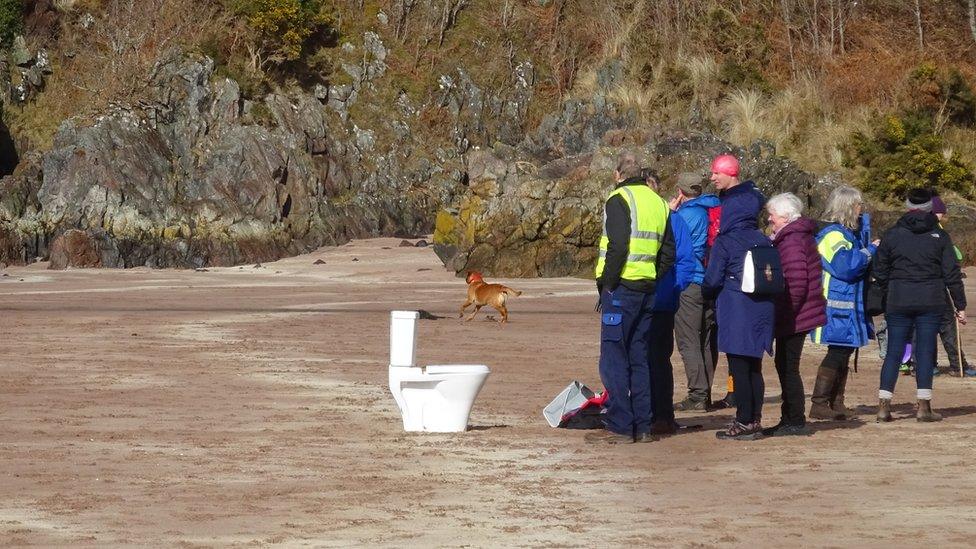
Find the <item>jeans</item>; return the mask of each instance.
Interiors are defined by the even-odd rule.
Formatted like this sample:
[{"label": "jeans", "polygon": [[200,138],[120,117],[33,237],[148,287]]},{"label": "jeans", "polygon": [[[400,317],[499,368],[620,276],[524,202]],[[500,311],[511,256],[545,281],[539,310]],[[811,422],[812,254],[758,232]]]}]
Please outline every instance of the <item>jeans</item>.
[{"label": "jeans", "polygon": [[933,371],[935,364],[937,339],[942,319],[942,311],[929,311],[923,312],[888,313],[885,315],[888,328],[888,346],[881,373],[880,388],[893,393],[898,378],[900,361],[914,329],[916,341],[915,347],[916,361],[916,381],[918,389],[932,389]]},{"label": "jeans", "polygon": [[760,421],[765,388],[761,370],[761,357],[751,357],[739,355],[727,354],[735,388],[736,418],[739,423],[748,424]]},{"label": "jeans", "polygon": [[701,286],[697,284],[691,284],[681,293],[678,310],[674,319],[674,333],[679,353],[684,364],[687,379],[688,395],[692,399],[701,401],[710,400],[715,367],[718,359],[717,334],[714,305],[703,298]]},{"label": "jeans", "polygon": [[782,390],[781,420],[783,424],[794,425],[805,425],[805,398],[803,384],[799,369],[804,343],[808,332],[804,331],[788,336],[777,338],[774,359],[776,369]]},{"label": "jeans", "polygon": [[667,311],[654,311],[650,331],[650,354],[649,358],[651,382],[652,404],[652,418],[654,422],[674,420],[673,397],[673,366],[670,359],[674,349],[674,331],[675,313]]},{"label": "jeans", "polygon": [[608,402],[605,406],[604,422],[607,430],[623,435],[638,436],[650,431],[651,413],[651,395],[649,361],[649,345],[654,295],[631,290],[619,285],[613,292],[605,291],[601,294],[602,313],[601,332],[601,347],[599,369],[602,382],[609,393]]}]

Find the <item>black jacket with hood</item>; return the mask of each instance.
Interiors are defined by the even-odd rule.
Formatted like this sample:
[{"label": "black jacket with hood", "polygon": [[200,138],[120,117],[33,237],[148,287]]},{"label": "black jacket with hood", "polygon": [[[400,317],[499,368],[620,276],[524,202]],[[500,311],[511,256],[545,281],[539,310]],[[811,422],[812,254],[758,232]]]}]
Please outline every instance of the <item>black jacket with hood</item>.
[{"label": "black jacket with hood", "polygon": [[966,300],[960,270],[949,235],[939,227],[937,218],[932,213],[914,210],[903,215],[895,225],[884,233],[874,261],[873,275],[887,298],[885,310],[890,313],[932,312],[943,311],[945,307],[947,289],[958,310],[966,310]]}]

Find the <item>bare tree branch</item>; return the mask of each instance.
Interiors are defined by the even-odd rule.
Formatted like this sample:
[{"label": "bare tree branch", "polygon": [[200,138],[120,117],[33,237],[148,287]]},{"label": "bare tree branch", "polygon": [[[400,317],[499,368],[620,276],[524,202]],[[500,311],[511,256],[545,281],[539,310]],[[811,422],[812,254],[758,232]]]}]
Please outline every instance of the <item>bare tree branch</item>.
[{"label": "bare tree branch", "polygon": [[976,41],[976,0],[968,0],[969,12],[969,20],[971,33],[973,37],[974,41]]},{"label": "bare tree branch", "polygon": [[914,0],[914,13],[916,24],[918,39],[918,47],[919,51],[924,49],[924,36],[922,24],[921,13],[921,9],[920,0]]}]

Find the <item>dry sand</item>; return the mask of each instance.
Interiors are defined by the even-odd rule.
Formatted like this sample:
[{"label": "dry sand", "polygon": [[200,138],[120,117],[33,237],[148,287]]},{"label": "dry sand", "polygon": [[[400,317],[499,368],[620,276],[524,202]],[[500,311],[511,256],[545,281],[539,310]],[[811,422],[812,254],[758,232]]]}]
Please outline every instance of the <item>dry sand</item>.
[{"label": "dry sand", "polygon": [[[712,432],[728,421],[730,411],[681,415],[680,421],[705,423],[707,430],[640,445],[594,446],[583,443],[582,432],[548,428],[539,410],[573,378],[597,387],[598,325],[593,282],[573,279],[504,280],[526,294],[512,301],[508,327],[481,320],[462,324],[455,317],[465,289],[463,282],[444,270],[429,248],[397,248],[399,240],[379,238],[255,267],[214,268],[204,272],[142,269],[46,271],[43,265],[6,269],[0,281],[0,347],[0,545],[308,546],[475,546],[586,547],[595,545],[685,547],[734,546],[973,546],[975,533],[976,382],[943,376],[936,380],[935,405],[949,417],[939,424],[919,424],[910,417],[915,380],[902,376],[895,398],[898,420],[885,426],[873,423],[879,364],[873,347],[862,353],[861,372],[851,377],[849,404],[863,404],[864,422],[817,423],[814,437],[721,443]],[[446,318],[419,323],[419,363],[485,363],[493,372],[473,409],[470,432],[453,435],[405,434],[387,389],[388,311],[421,308]],[[770,359],[766,359],[766,424],[777,422],[779,389]],[[802,368],[808,391],[823,350],[809,344]],[[683,394],[683,370],[676,354],[677,395]]]}]

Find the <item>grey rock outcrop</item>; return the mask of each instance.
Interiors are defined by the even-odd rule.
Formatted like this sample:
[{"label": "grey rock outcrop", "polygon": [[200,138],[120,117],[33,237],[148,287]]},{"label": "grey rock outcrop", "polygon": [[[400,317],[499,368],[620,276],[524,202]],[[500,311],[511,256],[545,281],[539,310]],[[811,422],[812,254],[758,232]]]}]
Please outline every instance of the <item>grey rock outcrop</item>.
[{"label": "grey rock outcrop", "polygon": [[[568,133],[579,146],[574,151],[586,150],[586,143],[601,143],[589,151],[542,162],[525,157],[508,147],[472,151],[467,156],[468,189],[455,203],[438,214],[434,237],[434,249],[447,267],[459,273],[469,270],[478,270],[494,276],[591,276],[598,250],[604,199],[613,186],[612,174],[617,156],[625,147],[638,153],[646,166],[654,166],[663,177],[666,195],[670,196],[673,176],[684,171],[700,171],[703,177],[711,159],[720,153],[733,152],[743,160],[744,175],[755,180],[767,195],[789,191],[810,202],[821,204],[830,184],[800,170],[796,166],[758,146],[749,151],[734,148],[709,134],[647,136],[625,126],[607,130],[601,135],[591,122],[571,120],[570,127],[590,129]],[[565,129],[559,129],[548,141],[534,137],[530,147],[540,142],[567,143]],[[635,136],[644,135],[645,141],[633,142]]]},{"label": "grey rock outcrop", "polygon": [[[128,267],[137,265],[195,267],[271,260],[360,237],[402,230],[415,233],[429,228],[433,212],[427,196],[400,177],[409,172],[391,155],[375,154],[368,130],[348,139],[333,136],[325,106],[312,95],[270,95],[247,112],[236,83],[225,79],[213,81],[213,63],[208,59],[175,58],[155,68],[152,99],[133,106],[120,106],[88,125],[64,124],[56,135],[54,146],[39,162],[42,179],[31,197],[37,196],[33,230],[51,244],[52,266],[83,266]],[[10,225],[24,215],[10,210],[5,226],[20,238],[27,234]],[[267,127],[255,121],[263,113]],[[435,170],[429,169],[423,176],[430,180]],[[377,169],[369,171],[362,168],[370,163]]]}]

